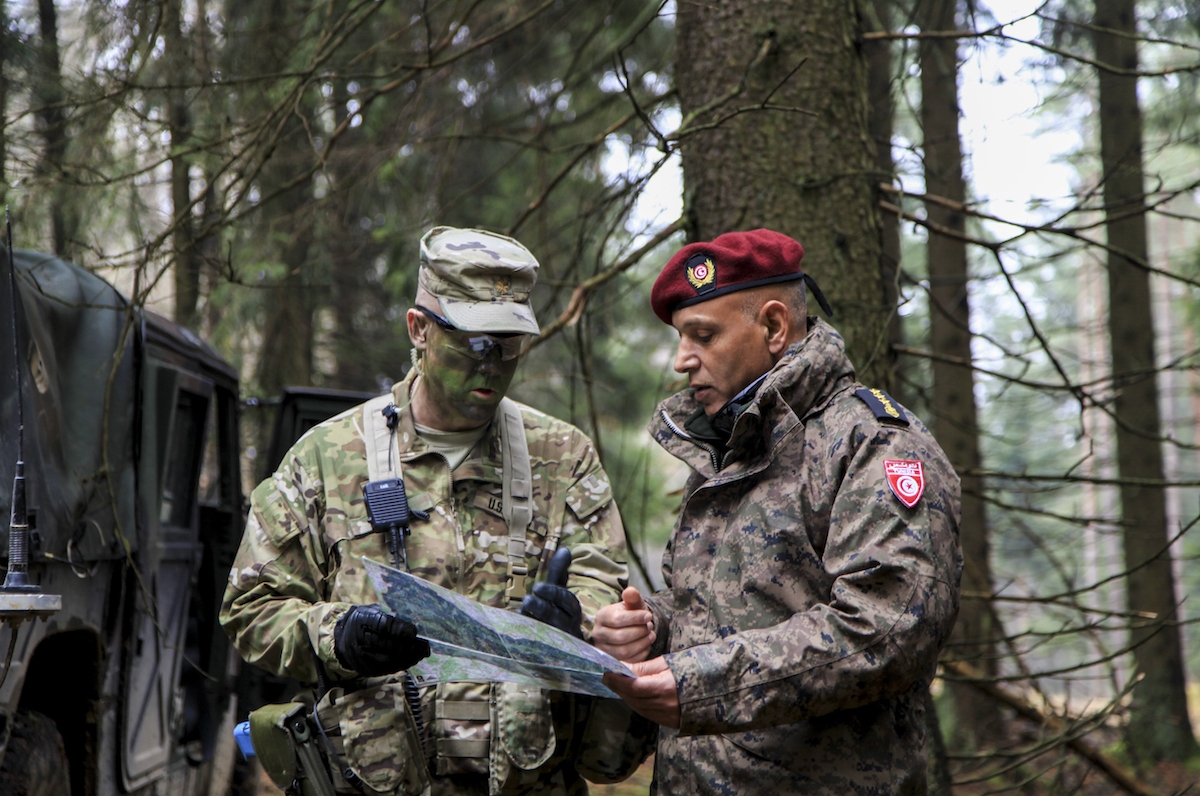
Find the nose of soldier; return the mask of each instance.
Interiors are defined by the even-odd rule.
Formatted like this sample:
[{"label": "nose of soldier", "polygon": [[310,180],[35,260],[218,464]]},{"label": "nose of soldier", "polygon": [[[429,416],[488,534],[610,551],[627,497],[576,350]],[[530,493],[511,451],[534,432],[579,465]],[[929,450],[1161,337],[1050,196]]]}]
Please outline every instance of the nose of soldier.
[{"label": "nose of soldier", "polygon": [[483,374],[497,374],[502,372],[506,364],[501,357],[501,348],[497,345],[493,345],[485,355],[482,360],[478,360],[476,367],[477,371]]},{"label": "nose of soldier", "polygon": [[685,338],[681,338],[678,344],[676,355],[673,365],[674,370],[679,373],[689,373],[697,369],[699,365],[699,359],[694,345]]}]

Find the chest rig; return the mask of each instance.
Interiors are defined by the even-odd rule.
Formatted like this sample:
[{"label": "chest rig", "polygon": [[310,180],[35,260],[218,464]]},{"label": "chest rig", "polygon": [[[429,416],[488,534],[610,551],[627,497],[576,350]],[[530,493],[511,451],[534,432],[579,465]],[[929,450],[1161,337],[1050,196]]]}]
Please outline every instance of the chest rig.
[{"label": "chest rig", "polygon": [[[499,404],[498,420],[500,424],[502,456],[502,515],[508,529],[507,549],[508,567],[506,595],[510,609],[518,608],[526,595],[526,566],[527,534],[533,515],[531,462],[523,423],[518,405],[510,399],[504,397]],[[390,426],[388,417],[394,417],[396,412],[391,394],[384,394],[364,404],[364,436],[369,481],[401,477],[400,455],[393,422]]]}]

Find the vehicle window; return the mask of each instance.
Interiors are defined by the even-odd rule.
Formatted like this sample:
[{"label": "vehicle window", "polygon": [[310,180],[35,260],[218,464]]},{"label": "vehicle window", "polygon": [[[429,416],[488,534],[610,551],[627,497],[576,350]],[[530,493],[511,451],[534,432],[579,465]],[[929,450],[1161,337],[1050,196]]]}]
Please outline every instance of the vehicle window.
[{"label": "vehicle window", "polygon": [[[223,492],[224,482],[222,478],[221,467],[222,461],[218,433],[209,433],[206,438],[200,471],[199,486],[199,503],[204,504],[221,505],[228,502]],[[207,429],[218,429],[217,402],[213,401],[208,408]]]},{"label": "vehicle window", "polygon": [[208,401],[194,394],[181,389],[178,394],[165,466],[160,521],[164,524],[182,527],[189,526],[196,503],[196,489],[201,458],[205,419]]}]

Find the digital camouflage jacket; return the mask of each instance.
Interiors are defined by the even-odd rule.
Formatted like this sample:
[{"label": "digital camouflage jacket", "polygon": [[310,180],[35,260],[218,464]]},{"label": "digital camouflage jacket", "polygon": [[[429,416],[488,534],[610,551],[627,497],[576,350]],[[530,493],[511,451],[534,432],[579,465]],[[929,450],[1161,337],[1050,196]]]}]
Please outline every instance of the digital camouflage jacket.
[{"label": "digital camouflage jacket", "polygon": [[[244,659],[275,673],[314,683],[316,676],[311,649],[315,647],[331,679],[354,677],[339,665],[332,646],[335,623],[351,606],[379,601],[361,563],[362,556],[391,564],[387,535],[371,531],[361,491],[368,477],[363,437],[364,415],[361,405],[314,427],[293,446],[275,474],[254,489],[248,522],[223,601],[220,620]],[[522,793],[544,785],[540,793],[578,793],[587,790],[573,768],[587,700],[505,684],[448,684],[422,690],[425,730],[438,751],[431,792]],[[508,528],[501,514],[502,467],[500,423],[494,422],[474,451],[451,473],[443,455],[430,451],[415,432],[409,404],[413,375],[392,389],[400,417],[395,434],[410,509],[428,513],[427,521],[414,517],[405,545],[411,573],[489,605],[506,608]],[[526,538],[527,589],[560,544],[573,551],[568,586],[581,602],[587,637],[597,608],[617,601],[626,579],[624,530],[607,479],[590,440],[575,427],[520,405],[531,462],[534,516]],[[337,707],[346,758],[373,790],[419,794],[428,784],[420,753],[413,749],[414,726],[396,675],[337,691]],[[498,718],[505,730],[495,734],[493,718]]]},{"label": "digital camouflage jacket", "polygon": [[677,683],[682,728],[660,731],[654,780],[660,794],[924,794],[926,769],[924,695],[957,613],[961,568],[959,479],[926,427],[882,393],[867,391],[857,384],[841,338],[829,325],[811,317],[808,338],[790,347],[735,424],[724,463],[685,433],[683,423],[700,406],[687,390],[661,403],[649,427],[658,444],[693,468],[663,564],[668,588],[649,599],[658,632],[654,654],[664,653]]}]

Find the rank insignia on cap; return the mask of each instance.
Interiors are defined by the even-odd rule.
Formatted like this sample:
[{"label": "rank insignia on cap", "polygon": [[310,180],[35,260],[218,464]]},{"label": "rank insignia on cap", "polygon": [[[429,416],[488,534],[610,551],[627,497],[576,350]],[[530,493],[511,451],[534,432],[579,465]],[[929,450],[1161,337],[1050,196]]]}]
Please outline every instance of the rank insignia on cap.
[{"label": "rank insignia on cap", "polygon": [[511,281],[507,276],[499,276],[495,278],[493,285],[493,295],[496,297],[510,297],[513,295]]},{"label": "rank insignia on cap", "polygon": [[925,484],[921,462],[916,460],[884,460],[883,463],[886,477],[891,490],[902,504],[909,508],[914,507],[923,493]]},{"label": "rank insignia on cap", "polygon": [[715,266],[708,254],[698,253],[688,259],[685,264],[685,273],[688,281],[698,294],[707,292],[715,288]]}]

